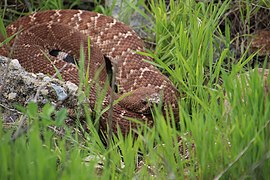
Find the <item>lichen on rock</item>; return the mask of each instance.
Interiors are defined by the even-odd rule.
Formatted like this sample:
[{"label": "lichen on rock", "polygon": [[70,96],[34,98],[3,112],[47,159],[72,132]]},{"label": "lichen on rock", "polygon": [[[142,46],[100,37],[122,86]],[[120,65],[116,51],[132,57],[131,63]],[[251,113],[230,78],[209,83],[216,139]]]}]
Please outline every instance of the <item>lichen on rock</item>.
[{"label": "lichen on rock", "polygon": [[[6,123],[11,123],[16,121],[21,114],[15,107],[14,105],[17,104],[25,106],[31,101],[36,102],[40,108],[46,104],[46,103],[50,103],[56,106],[56,110],[64,107],[67,109],[68,115],[71,121],[74,120],[77,115],[79,115],[74,112],[78,113],[78,98],[77,96],[78,86],[70,82],[64,82],[49,76],[39,73],[36,74],[27,72],[23,69],[17,60],[11,59],[1,56],[0,57],[0,112],[1,118]],[[83,117],[83,113],[81,112],[81,113]]]}]

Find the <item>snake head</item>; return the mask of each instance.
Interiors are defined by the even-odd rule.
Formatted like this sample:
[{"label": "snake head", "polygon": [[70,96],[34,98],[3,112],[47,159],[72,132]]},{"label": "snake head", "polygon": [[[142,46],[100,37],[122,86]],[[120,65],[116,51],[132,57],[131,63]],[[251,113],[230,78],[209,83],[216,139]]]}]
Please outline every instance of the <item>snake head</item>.
[{"label": "snake head", "polygon": [[155,93],[147,94],[147,93],[143,95],[142,95],[140,104],[141,102],[142,106],[141,104],[140,109],[138,112],[145,114],[149,114],[152,106],[153,108],[155,104],[156,105],[159,105],[157,104],[161,103],[161,97],[159,93],[153,92]]},{"label": "snake head", "polygon": [[145,114],[149,114],[151,113],[151,109],[154,105],[154,104],[158,105],[157,104],[161,103],[161,97],[160,95],[155,89],[147,87],[142,87],[128,93],[128,95],[122,99],[119,103],[122,107],[130,110],[134,112]]}]

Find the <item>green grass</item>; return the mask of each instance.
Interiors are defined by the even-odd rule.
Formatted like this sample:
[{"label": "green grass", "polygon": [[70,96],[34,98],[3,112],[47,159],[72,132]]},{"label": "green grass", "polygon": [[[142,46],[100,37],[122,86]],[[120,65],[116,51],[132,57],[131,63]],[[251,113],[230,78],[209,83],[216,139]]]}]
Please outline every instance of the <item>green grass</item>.
[{"label": "green grass", "polygon": [[[246,70],[253,56],[244,52],[238,60],[229,49],[229,45],[235,40],[230,37],[230,23],[225,23],[225,32],[222,32],[218,25],[230,8],[229,1],[217,4],[191,1],[182,1],[178,4],[171,0],[170,14],[166,13],[166,8],[163,1],[157,3],[153,1],[151,6],[155,19],[153,30],[156,34],[156,48],[147,54],[155,58],[155,65],[170,78],[181,93],[186,95],[179,99],[180,111],[180,124],[171,126],[168,122],[168,118],[164,118],[158,111],[154,117],[155,121],[153,128],[143,127],[139,132],[138,138],[134,138],[131,133],[125,137],[120,134],[109,139],[109,148],[103,145],[96,128],[87,111],[90,133],[84,132],[84,137],[63,123],[67,112],[63,109],[57,111],[47,103],[40,112],[35,104],[31,103],[23,110],[26,114],[29,127],[28,131],[12,141],[14,129],[19,125],[14,124],[14,128],[8,129],[3,127],[4,124],[0,120],[0,179],[88,179],[92,178],[107,179],[129,179],[133,178],[144,179],[211,179],[215,178],[228,179],[269,179],[270,159],[270,100],[269,95],[264,93],[262,78],[255,70],[247,80],[245,76],[238,78],[238,74]],[[189,149],[190,158],[186,160],[179,152],[178,136],[183,138],[183,149]],[[250,15],[250,6],[252,2],[247,1],[241,15],[243,20]],[[220,51],[217,61],[214,57],[217,52],[216,44],[221,41],[225,44],[225,48]],[[65,134],[59,136],[49,127],[56,126],[65,130]],[[141,159],[145,163],[140,170],[136,168]],[[224,104],[225,99],[230,105],[229,111]],[[102,173],[96,169],[99,163],[102,167]],[[81,74],[82,87],[84,81]],[[192,143],[196,144],[193,151]],[[87,110],[87,106],[82,108]]]}]

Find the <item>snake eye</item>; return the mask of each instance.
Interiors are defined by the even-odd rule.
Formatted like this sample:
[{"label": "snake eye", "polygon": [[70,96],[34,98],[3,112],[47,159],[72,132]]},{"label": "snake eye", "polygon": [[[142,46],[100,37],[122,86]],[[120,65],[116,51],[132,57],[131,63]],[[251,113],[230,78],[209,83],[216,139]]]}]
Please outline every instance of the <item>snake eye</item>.
[{"label": "snake eye", "polygon": [[61,60],[65,61],[69,63],[76,64],[74,65],[78,64],[74,57],[71,55],[60,50],[51,50],[49,53],[50,55],[60,59]]},{"label": "snake eye", "polygon": [[148,103],[148,101],[144,100],[142,102],[143,105],[147,105]]}]

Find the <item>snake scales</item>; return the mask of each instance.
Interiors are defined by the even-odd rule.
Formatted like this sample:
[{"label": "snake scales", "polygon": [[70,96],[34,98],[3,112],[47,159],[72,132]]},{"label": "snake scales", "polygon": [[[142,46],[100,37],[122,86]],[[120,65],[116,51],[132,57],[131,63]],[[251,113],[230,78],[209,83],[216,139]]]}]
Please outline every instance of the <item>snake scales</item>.
[{"label": "snake scales", "polygon": [[[117,104],[113,106],[112,121],[112,127],[115,132],[119,126],[123,133],[127,133],[132,128],[136,128],[137,124],[126,117],[134,118],[151,125],[153,121],[150,110],[153,104],[162,102],[163,107],[171,105],[176,115],[178,112],[177,100],[179,93],[169,80],[155,67],[148,62],[143,60],[154,61],[149,57],[138,54],[137,51],[144,51],[144,46],[142,41],[131,28],[112,18],[93,12],[77,10],[50,10],[31,14],[18,19],[7,27],[7,35],[9,37],[17,33],[17,37],[12,40],[9,44],[9,49],[7,45],[0,47],[0,54],[8,56],[9,51],[13,51],[10,57],[18,59],[21,65],[29,72],[40,72],[52,75],[56,73],[55,66],[58,70],[65,66],[61,73],[62,79],[78,84],[79,82],[77,66],[73,63],[69,63],[49,54],[51,51],[56,50],[70,54],[76,59],[80,59],[80,48],[83,44],[85,56],[86,61],[88,58],[87,55],[89,50],[88,46],[88,36],[91,39],[90,60],[85,62],[85,67],[90,67],[89,76],[89,83],[98,82],[103,86],[107,78],[107,72],[105,66],[105,58],[109,60],[116,71],[116,83],[118,87],[117,97],[125,93],[130,92],[127,96]],[[92,84],[89,97],[90,108],[94,110],[96,101],[100,93],[96,88],[98,86]],[[102,116],[100,122],[102,128],[107,129],[108,112],[106,111]],[[102,102],[102,108],[108,107],[110,100],[110,91],[108,90]],[[100,70],[98,78],[94,80],[94,76]],[[0,36],[1,43],[4,39]]]}]

